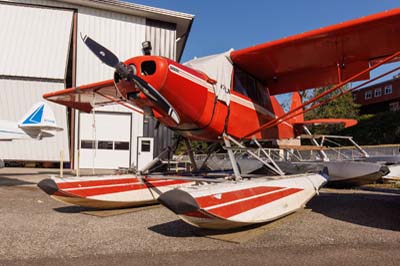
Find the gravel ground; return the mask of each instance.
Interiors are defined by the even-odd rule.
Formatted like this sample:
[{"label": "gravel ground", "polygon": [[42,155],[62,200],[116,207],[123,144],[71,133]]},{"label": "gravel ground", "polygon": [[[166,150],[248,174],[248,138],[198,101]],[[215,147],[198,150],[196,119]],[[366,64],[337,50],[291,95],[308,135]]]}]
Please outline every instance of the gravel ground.
[{"label": "gravel ground", "polygon": [[296,214],[295,218],[286,217],[274,228],[247,242],[239,244],[195,236],[192,227],[179,220],[173,213],[162,207],[110,217],[102,218],[81,214],[82,208],[66,205],[50,198],[36,187],[36,183],[55,171],[42,169],[0,168],[0,265],[69,265],[77,263],[81,265],[156,265],[165,264],[188,265],[326,265],[400,265],[400,193],[389,193],[372,191],[323,189],[320,194],[307,204],[309,211]]}]

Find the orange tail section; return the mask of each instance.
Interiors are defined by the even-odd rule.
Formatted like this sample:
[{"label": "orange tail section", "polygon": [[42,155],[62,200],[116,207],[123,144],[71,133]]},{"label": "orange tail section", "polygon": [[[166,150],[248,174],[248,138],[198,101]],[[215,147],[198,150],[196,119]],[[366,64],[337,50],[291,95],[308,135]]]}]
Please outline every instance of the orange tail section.
[{"label": "orange tail section", "polygon": [[[291,111],[298,107],[302,105],[302,102],[300,94],[297,92],[293,92],[292,95],[292,101],[290,111]],[[296,113],[297,115],[289,120],[289,123],[292,124],[300,123],[304,122],[304,114],[302,109],[299,109]]]},{"label": "orange tail section", "polygon": [[[302,110],[299,110],[299,115],[296,116],[289,120],[285,122],[283,122],[277,125],[275,129],[277,131],[275,136],[279,139],[288,139],[293,138],[295,137],[295,133],[293,124],[297,122],[304,121],[304,117],[302,113]],[[286,113],[285,112],[282,107],[274,96],[270,96],[273,111],[276,116],[276,117],[280,117],[284,115]],[[301,99],[300,95],[296,92],[294,93],[293,94],[292,99],[291,110],[301,105]]]},{"label": "orange tail section", "polygon": [[[293,138],[303,133],[303,125],[313,125],[342,124],[346,127],[350,127],[357,124],[357,120],[352,119],[334,118],[326,118],[309,120],[305,121],[303,109],[300,109],[293,114],[297,114],[288,120],[282,122],[272,129],[270,130],[273,132],[273,136],[279,139],[288,139]],[[273,111],[276,117],[282,117],[285,113],[282,107],[274,96],[271,96],[270,98]],[[292,92],[292,101],[290,111],[295,109],[302,105],[301,95],[297,92]]]},{"label": "orange tail section", "polygon": [[[299,109],[296,113],[297,115],[289,120],[289,123],[293,125],[294,127],[295,136],[299,135],[299,134],[303,133],[303,131],[302,126],[307,125],[321,125],[338,124],[342,124],[345,128],[353,126],[357,124],[357,120],[352,119],[336,118],[324,118],[308,120],[304,121],[304,113],[302,109]],[[299,93],[298,92],[294,92],[292,96],[292,99],[291,110],[293,110],[298,107],[302,105],[301,97]]]}]

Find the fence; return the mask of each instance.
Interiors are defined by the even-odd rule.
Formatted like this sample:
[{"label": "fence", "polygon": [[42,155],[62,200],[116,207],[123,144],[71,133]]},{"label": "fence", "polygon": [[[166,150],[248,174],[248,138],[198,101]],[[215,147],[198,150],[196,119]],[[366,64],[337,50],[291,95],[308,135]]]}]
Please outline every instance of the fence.
[{"label": "fence", "polygon": [[[321,150],[332,160],[356,160],[364,156],[355,146],[342,146],[340,147],[324,147],[320,149],[314,149],[307,150],[307,149],[298,150],[294,148],[292,149],[287,149],[265,148],[263,149],[275,160],[290,160],[294,161],[311,160],[321,159],[320,150]],[[391,144],[387,145],[374,145],[362,146],[360,147],[371,156],[386,155],[400,155],[400,144]],[[210,156],[209,161],[229,160],[227,153],[218,153]],[[196,162],[203,162],[207,156],[206,154],[195,154],[194,158]],[[176,160],[189,161],[189,157],[186,155],[179,155],[181,156],[173,158]],[[235,157],[242,156],[248,156],[241,152],[237,152]],[[260,151],[254,150],[260,156]]]}]

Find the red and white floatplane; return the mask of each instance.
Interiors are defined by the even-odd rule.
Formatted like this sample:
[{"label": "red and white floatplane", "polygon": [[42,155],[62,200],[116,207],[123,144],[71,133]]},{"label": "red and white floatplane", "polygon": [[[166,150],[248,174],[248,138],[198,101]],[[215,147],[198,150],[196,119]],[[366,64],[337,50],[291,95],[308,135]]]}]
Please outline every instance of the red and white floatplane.
[{"label": "red and white floatplane", "polygon": [[[400,60],[400,35],[395,33],[400,32],[400,8],[388,11],[246,48],[197,59],[181,64],[165,57],[151,55],[151,45],[146,41],[143,46],[144,55],[131,58],[123,62],[113,53],[88,36],[83,37],[83,42],[103,63],[115,69],[112,79],[44,94],[45,99],[85,112],[91,112],[94,107],[110,104],[119,104],[132,109],[132,105],[140,108],[187,140],[201,140],[211,142],[224,142],[232,165],[233,174],[231,180],[210,179],[195,185],[196,179],[169,176],[140,178],[141,173],[133,177],[98,177],[79,180],[55,179],[42,181],[39,185],[43,190],[54,197],[70,203],[93,207],[135,206],[159,201],[191,224],[201,227],[227,229],[249,224],[271,221],[296,210],[305,204],[328,179],[324,173],[309,173],[294,176],[286,175],[266,153],[260,155],[246,150],[250,156],[256,158],[278,174],[273,178],[262,176],[242,176],[230,145],[232,141],[240,148],[249,141],[295,138],[293,122],[301,114],[351,92],[377,79],[400,69],[396,67],[370,80],[369,72],[385,64]],[[334,86],[303,103],[293,104],[288,113],[283,113],[275,95],[329,85]],[[345,84],[366,79],[359,85],[346,89]],[[172,191],[177,185],[181,188]]]}]

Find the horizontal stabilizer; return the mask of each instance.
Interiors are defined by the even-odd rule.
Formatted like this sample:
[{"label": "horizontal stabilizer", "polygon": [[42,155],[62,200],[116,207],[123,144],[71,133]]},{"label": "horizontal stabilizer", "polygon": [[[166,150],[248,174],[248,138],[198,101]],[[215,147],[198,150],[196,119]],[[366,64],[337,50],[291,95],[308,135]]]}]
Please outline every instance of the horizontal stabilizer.
[{"label": "horizontal stabilizer", "polygon": [[327,118],[325,119],[318,119],[308,120],[300,122],[298,122],[292,123],[296,126],[303,125],[319,125],[338,124],[343,124],[345,128],[347,128],[355,125],[359,122],[357,120],[353,119],[344,119],[340,118],[340,119],[331,118]]}]

